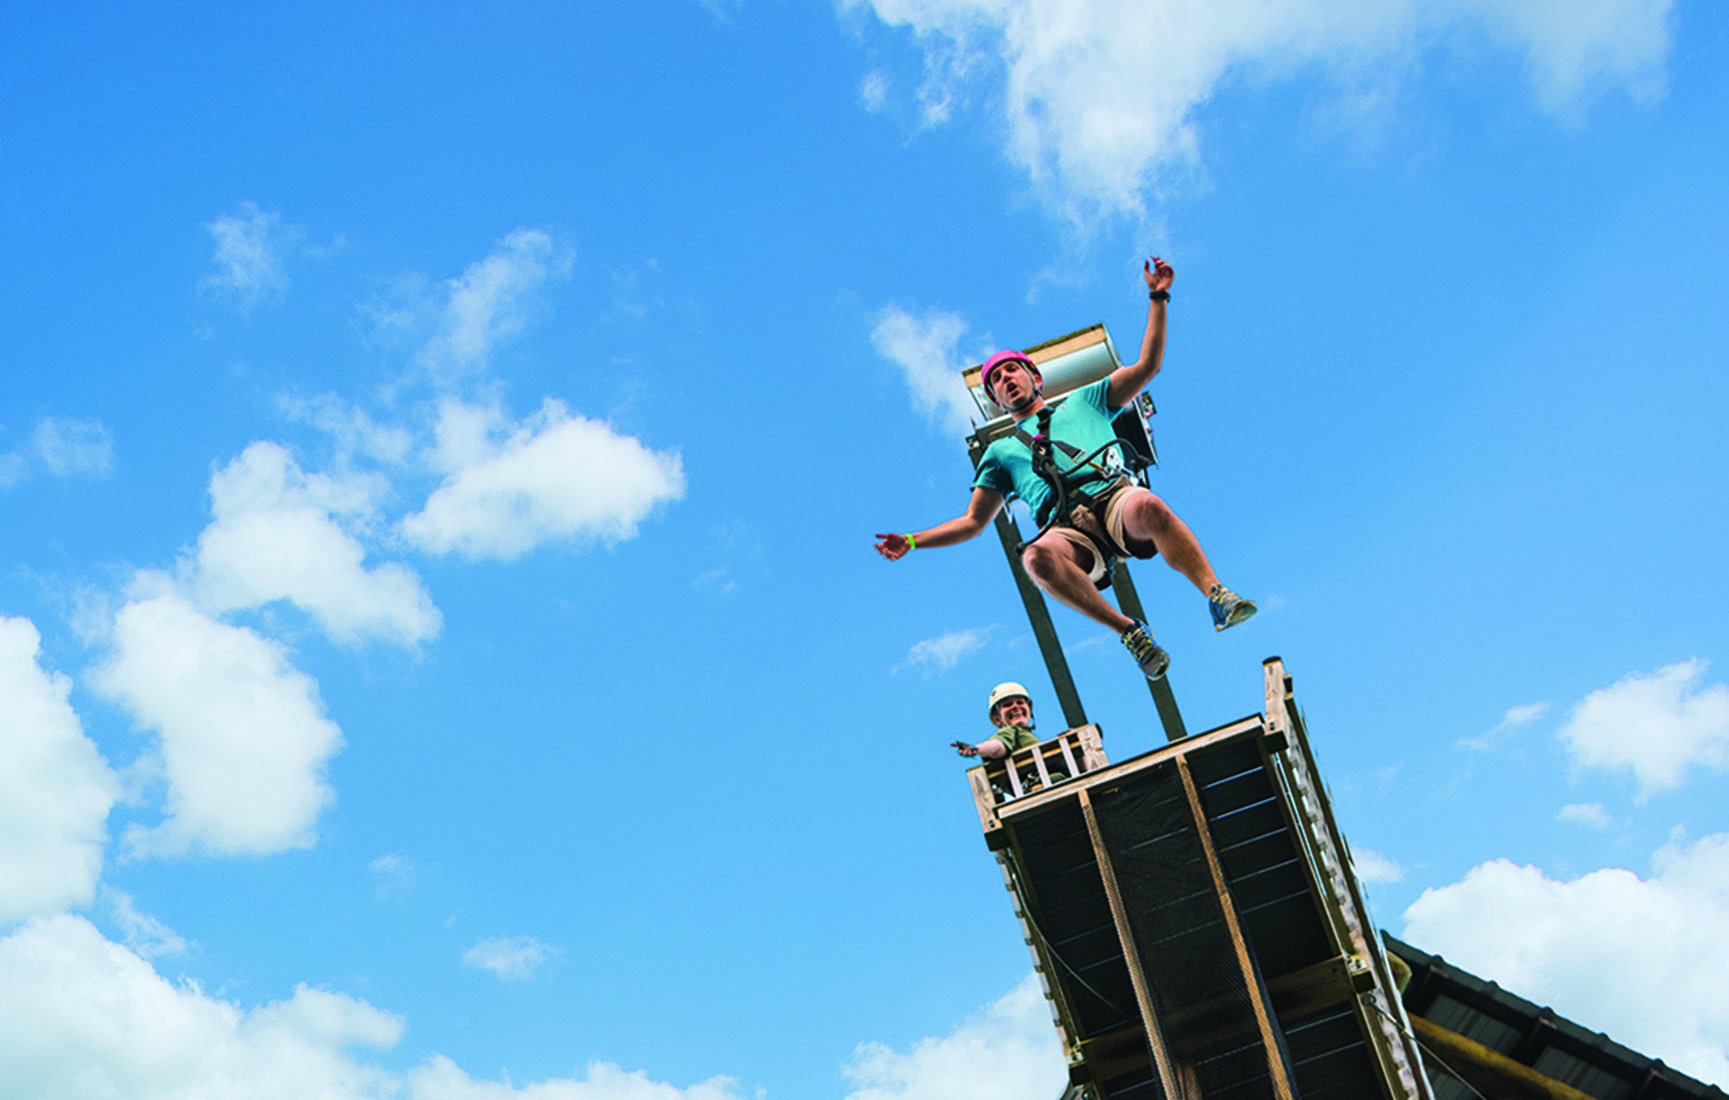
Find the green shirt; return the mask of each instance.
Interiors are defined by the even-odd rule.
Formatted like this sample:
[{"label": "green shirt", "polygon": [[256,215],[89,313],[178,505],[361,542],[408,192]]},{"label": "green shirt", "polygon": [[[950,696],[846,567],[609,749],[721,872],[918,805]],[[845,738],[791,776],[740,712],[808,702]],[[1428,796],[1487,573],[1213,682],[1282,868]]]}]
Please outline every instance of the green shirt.
[{"label": "green shirt", "polygon": [[1032,730],[1010,725],[998,726],[992,737],[1002,743],[1010,753],[1038,744],[1041,739]]},{"label": "green shirt", "polygon": [[[990,739],[995,739],[1004,745],[1010,754],[1038,744],[1043,740],[1032,730],[1011,725],[999,726]],[[1036,789],[1040,786],[1036,765],[1023,765],[1020,770],[1023,786],[1029,789]],[[1067,779],[1069,775],[1060,767],[1049,767],[1051,780],[1056,781]]]}]

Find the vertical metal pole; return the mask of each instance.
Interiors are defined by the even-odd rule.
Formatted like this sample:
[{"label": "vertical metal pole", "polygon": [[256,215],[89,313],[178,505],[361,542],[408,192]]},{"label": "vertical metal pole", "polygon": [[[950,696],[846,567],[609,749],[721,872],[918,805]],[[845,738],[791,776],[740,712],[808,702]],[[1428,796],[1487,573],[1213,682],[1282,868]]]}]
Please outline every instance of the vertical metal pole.
[{"label": "vertical metal pole", "polygon": [[997,514],[996,526],[1032,628],[1069,728],[1077,728],[1088,724],[1087,719],[1042,593],[1025,573],[1017,552],[1021,540],[1018,528],[1006,507]]},{"label": "vertical metal pole", "polygon": [[[1175,743],[1188,735],[1174,696],[1167,676],[1147,682],[1168,740]],[[1117,601],[1124,614],[1141,622],[1146,622],[1145,613],[1129,573],[1126,561],[1118,560],[1112,568],[1112,586],[1117,595]]]}]

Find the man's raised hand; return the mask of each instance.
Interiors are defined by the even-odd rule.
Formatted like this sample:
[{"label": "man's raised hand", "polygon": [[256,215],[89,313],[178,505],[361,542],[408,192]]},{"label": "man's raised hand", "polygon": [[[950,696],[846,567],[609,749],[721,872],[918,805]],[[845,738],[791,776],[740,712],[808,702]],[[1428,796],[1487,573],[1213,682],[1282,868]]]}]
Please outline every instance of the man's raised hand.
[{"label": "man's raised hand", "polygon": [[1169,289],[1174,281],[1174,269],[1166,262],[1155,256],[1144,263],[1144,278],[1150,292],[1154,292]]},{"label": "man's raised hand", "polygon": [[978,748],[974,745],[958,740],[951,743],[959,755],[966,757],[975,757],[980,755]]},{"label": "man's raised hand", "polygon": [[877,533],[876,538],[883,540],[875,544],[875,549],[887,560],[894,561],[905,555],[913,547],[905,535],[896,533]]}]

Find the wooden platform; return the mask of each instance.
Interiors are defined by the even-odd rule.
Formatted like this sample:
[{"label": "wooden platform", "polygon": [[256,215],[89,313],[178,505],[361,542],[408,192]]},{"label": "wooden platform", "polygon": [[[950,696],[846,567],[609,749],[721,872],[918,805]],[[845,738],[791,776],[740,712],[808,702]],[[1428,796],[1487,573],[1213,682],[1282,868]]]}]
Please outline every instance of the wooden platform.
[{"label": "wooden platform", "polygon": [[[1114,765],[1106,762],[1095,731],[1071,731],[1027,752],[1044,761],[1076,759],[1075,745],[1090,750],[1069,777],[1006,789],[976,769],[969,773],[986,838],[997,857],[1045,987],[1076,1088],[1096,1100],[1302,1098],[1306,1100],[1431,1100],[1411,1031],[1332,814],[1280,662],[1265,665],[1264,712]],[[1013,780],[1022,764],[1012,760],[1001,780]]]}]

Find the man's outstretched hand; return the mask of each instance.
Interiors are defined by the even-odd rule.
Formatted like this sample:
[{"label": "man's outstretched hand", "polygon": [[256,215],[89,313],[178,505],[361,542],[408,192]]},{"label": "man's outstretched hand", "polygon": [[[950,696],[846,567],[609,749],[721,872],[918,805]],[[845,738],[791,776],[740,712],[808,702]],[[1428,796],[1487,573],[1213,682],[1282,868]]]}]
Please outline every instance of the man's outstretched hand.
[{"label": "man's outstretched hand", "polygon": [[952,747],[955,748],[958,754],[965,757],[975,757],[980,755],[978,748],[974,745],[959,740],[952,742]]},{"label": "man's outstretched hand", "polygon": [[1174,269],[1166,262],[1156,256],[1145,262],[1144,267],[1144,277],[1149,291],[1169,290],[1174,280]]},{"label": "man's outstretched hand", "polygon": [[894,561],[905,555],[912,548],[905,535],[896,533],[877,533],[876,537],[881,540],[875,544],[875,549],[887,560]]}]

